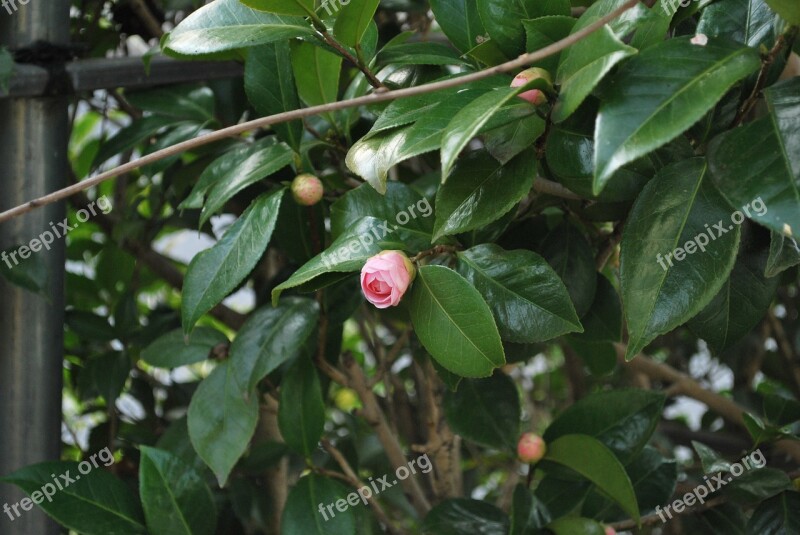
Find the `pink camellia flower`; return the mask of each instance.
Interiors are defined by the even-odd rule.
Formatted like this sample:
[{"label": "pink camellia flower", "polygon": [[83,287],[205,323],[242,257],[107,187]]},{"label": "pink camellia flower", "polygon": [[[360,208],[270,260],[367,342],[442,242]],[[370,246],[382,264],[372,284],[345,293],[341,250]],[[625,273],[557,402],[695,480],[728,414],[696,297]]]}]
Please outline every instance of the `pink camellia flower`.
[{"label": "pink camellia flower", "polygon": [[[540,79],[544,79],[549,87],[552,83],[551,78],[549,73],[543,69],[537,68],[530,68],[519,73],[513,80],[511,84],[511,88],[521,87],[533,80]],[[547,98],[544,92],[538,89],[533,89],[519,94],[518,96],[536,106],[539,106],[547,102]]]},{"label": "pink camellia flower", "polygon": [[524,433],[519,440],[517,448],[518,457],[521,462],[528,464],[536,463],[543,458],[546,452],[546,446],[542,437],[533,433]]},{"label": "pink camellia flower", "polygon": [[368,259],[361,272],[361,286],[366,299],[376,307],[382,309],[397,305],[400,301],[416,275],[416,270],[407,256],[402,251],[386,250]]}]

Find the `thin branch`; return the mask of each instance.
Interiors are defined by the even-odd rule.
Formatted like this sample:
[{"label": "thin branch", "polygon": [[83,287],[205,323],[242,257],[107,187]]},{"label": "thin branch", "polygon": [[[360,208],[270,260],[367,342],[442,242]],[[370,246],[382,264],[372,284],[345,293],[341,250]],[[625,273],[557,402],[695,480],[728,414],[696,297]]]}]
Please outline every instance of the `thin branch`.
[{"label": "thin branch", "polygon": [[80,191],[86,190],[119,175],[217,141],[240,135],[246,132],[316,115],[367,105],[425,94],[456,87],[488,78],[500,74],[511,72],[558,53],[582,40],[633,7],[639,4],[639,0],[629,0],[619,8],[585,28],[536,52],[525,54],[516,59],[494,67],[463,76],[408,88],[389,91],[378,90],[370,95],[323,105],[290,111],[221,129],[152,153],[83,181],[10,209],[0,214],[0,222],[6,221],[40,207],[60,201]]},{"label": "thin branch", "polygon": [[584,199],[559,183],[545,179],[540,177],[536,177],[533,185],[533,189],[540,193],[571,200],[584,200]]}]

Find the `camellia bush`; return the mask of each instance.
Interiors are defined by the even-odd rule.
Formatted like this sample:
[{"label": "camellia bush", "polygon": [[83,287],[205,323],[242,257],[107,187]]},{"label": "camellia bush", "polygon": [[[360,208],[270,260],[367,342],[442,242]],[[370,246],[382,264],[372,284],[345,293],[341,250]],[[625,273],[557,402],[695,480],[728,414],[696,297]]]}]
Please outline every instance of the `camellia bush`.
[{"label": "camellia bush", "polygon": [[[90,96],[76,110],[70,153],[75,179],[121,176],[71,198],[71,215],[104,194],[115,206],[76,228],[68,237],[64,459],[4,475],[58,522],[78,534],[263,534],[596,535],[618,533],[800,534],[800,245],[800,79],[798,73],[800,6],[795,0],[596,0],[214,0],[196,9],[191,2],[148,2],[150,18],[171,31],[160,37],[160,52],[179,59],[241,62],[245,76],[228,81]],[[76,28],[94,28],[92,54],[103,54],[108,29],[75,6]],[[47,499],[35,493],[67,470],[83,476]],[[85,472],[85,461],[107,447],[115,463]],[[38,270],[5,273],[36,292]]]}]

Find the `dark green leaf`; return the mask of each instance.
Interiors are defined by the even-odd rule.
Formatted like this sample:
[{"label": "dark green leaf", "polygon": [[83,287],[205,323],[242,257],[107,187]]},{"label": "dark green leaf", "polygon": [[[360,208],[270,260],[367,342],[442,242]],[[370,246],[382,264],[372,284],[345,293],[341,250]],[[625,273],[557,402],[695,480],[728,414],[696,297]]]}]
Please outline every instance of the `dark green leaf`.
[{"label": "dark green leaf", "polygon": [[149,116],[132,121],[131,124],[121,129],[117,132],[109,139],[101,145],[94,159],[93,167],[96,167],[114,156],[133,149],[138,145],[149,139],[164,128],[175,124],[175,120],[171,117],[159,116]]},{"label": "dark green leaf", "polygon": [[775,15],[764,0],[725,0],[719,2],[715,2],[703,9],[697,28],[697,32],[712,37],[725,37],[758,49],[762,45],[772,49],[775,39]]},{"label": "dark green leaf", "polygon": [[287,371],[280,385],[280,402],[278,414],[278,420],[282,436],[289,447],[309,458],[315,450],[324,430],[325,416],[325,410],[319,378],[315,367],[310,360],[301,355]]},{"label": "dark green leaf", "polygon": [[483,41],[485,34],[485,30],[480,19],[476,2],[472,0],[431,0],[430,5],[437,22],[441,26],[442,30],[451,42],[462,52],[468,52]]},{"label": "dark green leaf", "polygon": [[747,535],[788,535],[800,533],[800,493],[787,491],[761,503],[753,513],[747,525]]},{"label": "dark green leaf", "polygon": [[177,457],[165,451],[143,446],[141,450],[141,459],[139,469],[139,491],[150,532],[179,535],[210,535],[215,533],[216,521],[216,510],[212,494],[202,477]]},{"label": "dark green leaf", "polygon": [[153,366],[165,368],[175,368],[209,359],[212,349],[219,344],[228,344],[228,338],[222,333],[210,327],[197,327],[187,338],[182,329],[176,329],[156,339],[141,352],[141,359]]},{"label": "dark green leaf", "polygon": [[487,379],[466,379],[461,382],[456,392],[446,392],[443,404],[448,423],[454,432],[473,442],[493,448],[513,450],[518,439],[521,414],[519,395],[514,381],[503,372],[497,372]]},{"label": "dark green leaf", "polygon": [[315,11],[315,0],[241,0],[243,4],[256,9],[273,13],[286,15],[307,16]]},{"label": "dark green leaf", "polygon": [[[354,506],[347,505],[348,488],[336,481],[312,473],[305,477],[301,478],[290,492],[281,520],[281,535],[356,535]],[[335,506],[337,502],[343,505],[344,512],[338,510]]]},{"label": "dark green leaf", "polygon": [[463,377],[488,377],[494,369],[506,363],[499,334],[488,306],[475,288],[453,270],[440,266],[429,265],[420,268],[411,293],[409,308],[416,334],[429,353],[446,369]]},{"label": "dark green leaf", "polygon": [[589,244],[580,232],[575,227],[568,223],[564,223],[549,233],[542,244],[541,254],[553,268],[566,286],[579,318],[587,312],[593,303],[596,291],[597,279],[594,255]]},{"label": "dark green leaf", "polygon": [[570,16],[570,2],[566,0],[477,0],[479,14],[489,36],[498,46],[505,56],[513,59],[525,51],[525,31],[522,24],[523,20],[555,15],[564,16]]},{"label": "dark green leaf", "polygon": [[300,97],[307,105],[312,106],[335,102],[338,96],[340,71],[342,62],[342,58],[308,42],[294,42],[291,51],[291,62],[298,91]]},{"label": "dark green leaf", "polygon": [[493,535],[507,535],[509,526],[509,520],[506,514],[499,509],[485,502],[462,498],[444,500],[430,511],[423,522],[421,530],[422,535],[459,535],[470,534]]},{"label": "dark green leaf", "polygon": [[182,314],[184,333],[189,334],[198,319],[221,301],[246,278],[255,266],[268,246],[277,218],[284,191],[280,190],[270,195],[264,195],[258,198],[227,231],[223,237],[210,249],[199,254],[193,259],[187,271],[183,289]]},{"label": "dark green leaf", "polygon": [[[576,19],[570,16],[548,16],[530,20],[522,20],[527,36],[527,43],[526,48],[527,52],[534,52],[544,48],[567,37],[576,23]],[[562,53],[559,53],[532,64],[532,66],[542,68],[552,73],[556,73]]]},{"label": "dark green leaf", "polygon": [[555,535],[605,535],[605,529],[603,525],[591,519],[578,517],[571,517],[567,518],[561,518],[547,525],[547,529]]},{"label": "dark green leaf", "polygon": [[174,86],[166,88],[139,92],[126,93],[125,98],[135,107],[155,114],[182,120],[190,120],[202,123],[210,121],[214,121],[215,99],[213,91],[207,87]]},{"label": "dark green leaf", "polygon": [[[786,490],[792,490],[792,481],[784,471],[773,468],[766,467],[744,466],[744,472],[740,476],[733,478],[725,488],[725,494],[738,502],[753,503],[772,497]],[[767,462],[762,453],[761,458],[765,464]]]},{"label": "dark green leaf", "polygon": [[381,64],[416,65],[467,65],[468,62],[462,59],[458,52],[446,45],[439,43],[432,43],[420,42],[418,43],[410,43],[398,45],[387,48],[380,52],[378,58]]},{"label": "dark green leaf", "polygon": [[668,40],[646,49],[626,64],[613,79],[602,101],[596,129],[596,138],[601,141],[596,150],[594,192],[599,193],[617,170],[676,138],[704,116],[728,91],[735,83],[760,68],[759,54],[753,49],[727,41],[713,38],[704,46],[692,45],[688,36]]},{"label": "dark green leaf", "polygon": [[731,221],[730,208],[709,179],[705,160],[694,158],[664,168],[645,188],[632,209],[622,239],[620,272],[623,302],[630,336],[626,357],[629,361],[657,336],[668,332],[689,320],[701,311],[723,287],[735,263],[741,229]]},{"label": "dark green leaf", "polygon": [[769,255],[764,275],[767,277],[773,277],[794,266],[800,264],[800,246],[795,238],[791,238],[772,231]]},{"label": "dark green leaf", "polygon": [[505,251],[493,244],[478,246],[459,254],[458,270],[482,295],[493,312],[502,339],[519,343],[528,343],[548,340],[569,332],[583,331],[566,288],[555,272],[542,257],[528,250]]},{"label": "dark green leaf", "polygon": [[341,10],[338,14],[334,27],[334,34],[341,43],[353,47],[359,43],[371,22],[381,0],[350,0]]},{"label": "dark green leaf", "polygon": [[535,496],[531,492],[524,484],[518,483],[514,490],[511,513],[511,526],[509,531],[509,535],[532,535],[535,531],[540,529],[550,522],[551,517],[545,505]]}]

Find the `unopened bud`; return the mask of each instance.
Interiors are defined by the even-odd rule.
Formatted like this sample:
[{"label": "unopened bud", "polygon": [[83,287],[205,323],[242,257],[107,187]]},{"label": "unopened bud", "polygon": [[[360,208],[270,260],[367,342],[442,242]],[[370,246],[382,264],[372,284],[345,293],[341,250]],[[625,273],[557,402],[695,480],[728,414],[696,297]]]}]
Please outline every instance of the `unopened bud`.
[{"label": "unopened bud", "polygon": [[309,174],[301,174],[295,178],[291,185],[292,195],[297,203],[304,206],[312,206],[318,203],[322,198],[324,189],[321,181],[316,176]]}]

